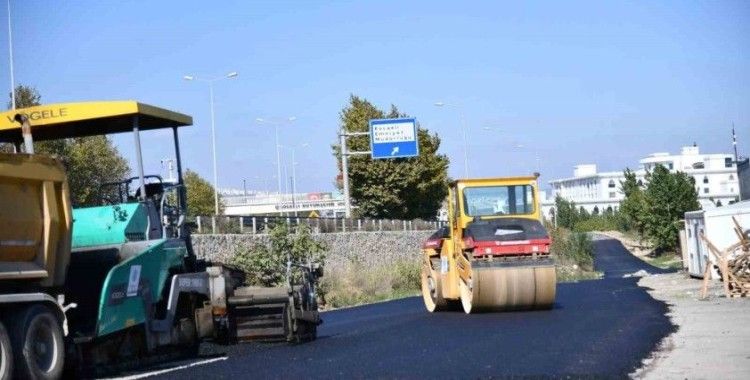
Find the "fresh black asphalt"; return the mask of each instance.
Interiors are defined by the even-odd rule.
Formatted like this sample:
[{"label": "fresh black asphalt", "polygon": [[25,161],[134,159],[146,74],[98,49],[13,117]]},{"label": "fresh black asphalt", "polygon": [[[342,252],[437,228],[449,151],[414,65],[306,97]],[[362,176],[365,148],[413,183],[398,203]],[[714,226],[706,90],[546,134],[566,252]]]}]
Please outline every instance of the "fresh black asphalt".
[{"label": "fresh black asphalt", "polygon": [[229,347],[207,346],[207,352],[226,352],[227,360],[165,374],[163,378],[217,378],[221,379],[258,378],[466,378],[520,376],[563,377],[623,377],[635,370],[663,338],[675,329],[666,316],[667,305],[651,298],[645,290],[637,286],[637,278],[621,278],[625,274],[638,271],[661,272],[629,254],[618,241],[606,239],[595,241],[595,267],[606,275],[603,279],[558,285],[554,309],[547,311],[492,313],[467,315],[462,312],[429,313],[424,309],[421,298],[416,297],[324,313],[325,323],[320,327],[318,341],[298,345],[274,344],[245,344]]}]

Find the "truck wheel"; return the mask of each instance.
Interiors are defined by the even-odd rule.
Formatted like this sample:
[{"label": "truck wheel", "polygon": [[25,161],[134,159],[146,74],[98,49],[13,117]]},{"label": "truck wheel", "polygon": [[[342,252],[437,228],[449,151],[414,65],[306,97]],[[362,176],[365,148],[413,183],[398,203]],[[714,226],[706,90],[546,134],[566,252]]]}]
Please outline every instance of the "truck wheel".
[{"label": "truck wheel", "polygon": [[8,380],[12,377],[13,367],[13,360],[11,346],[8,334],[1,320],[0,323],[0,380]]},{"label": "truck wheel", "polygon": [[10,333],[10,338],[14,353],[14,361],[16,368],[15,377],[25,379],[57,379],[61,377],[64,366],[64,343],[61,325],[57,318],[47,307],[40,305],[32,305],[15,314]]}]

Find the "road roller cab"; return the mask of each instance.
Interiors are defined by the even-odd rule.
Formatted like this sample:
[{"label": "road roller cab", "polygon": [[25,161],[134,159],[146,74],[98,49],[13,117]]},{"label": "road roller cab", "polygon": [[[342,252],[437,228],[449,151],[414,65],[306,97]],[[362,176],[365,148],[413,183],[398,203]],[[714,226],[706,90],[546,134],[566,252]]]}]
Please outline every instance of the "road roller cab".
[{"label": "road roller cab", "polygon": [[430,312],[458,307],[459,301],[466,313],[483,310],[508,310],[550,308],[554,302],[556,282],[554,264],[549,256],[551,241],[541,221],[537,191],[537,176],[457,180],[450,184],[448,201],[449,225],[429,238],[423,247],[422,291],[426,307]]}]

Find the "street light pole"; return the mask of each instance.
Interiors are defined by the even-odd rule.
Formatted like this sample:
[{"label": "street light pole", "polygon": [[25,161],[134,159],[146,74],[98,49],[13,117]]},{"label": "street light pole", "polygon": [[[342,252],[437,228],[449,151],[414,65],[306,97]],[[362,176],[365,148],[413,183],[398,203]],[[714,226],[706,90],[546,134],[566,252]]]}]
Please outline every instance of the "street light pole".
[{"label": "street light pole", "polygon": [[296,186],[296,166],[297,164],[295,158],[295,148],[293,147],[291,148],[292,154],[292,203],[294,210],[294,216],[296,217],[298,216],[298,212],[296,208],[296,195],[297,191]]},{"label": "street light pole", "polygon": [[207,79],[201,79],[194,76],[187,75],[182,78],[189,81],[195,80],[207,82],[209,86],[210,98],[210,109],[211,123],[212,143],[213,169],[215,211],[215,215],[219,216],[218,173],[217,162],[216,139],[215,121],[214,102],[214,93],[213,84],[216,80],[237,78],[238,74],[237,72],[231,72],[223,76]]},{"label": "street light pole", "polygon": [[468,150],[467,131],[466,123],[464,114],[463,109],[459,108],[459,112],[461,120],[462,128],[462,135],[464,147],[464,168],[465,178],[469,178]]},{"label": "street light pole", "polygon": [[11,92],[11,109],[16,109],[16,97],[15,90],[14,73],[13,56],[12,37],[11,14],[11,9],[10,0],[7,1],[8,21],[8,31],[9,63],[10,72]]},{"label": "street light pole", "polygon": [[451,104],[442,102],[437,102],[433,104],[438,107],[450,106],[458,109],[459,115],[461,121],[462,137],[464,147],[464,172],[465,178],[469,178],[468,150],[468,146],[467,135],[466,131],[467,129],[465,117],[464,113],[463,108],[455,104]]},{"label": "street light pole", "polygon": [[[274,126],[275,140],[276,149],[277,179],[277,190],[279,195],[283,194],[282,193],[282,183],[281,156],[280,151],[281,145],[279,141],[279,133],[278,128],[280,124],[285,121],[278,121],[268,120],[261,118],[256,118],[256,122],[263,124],[269,124]],[[296,117],[292,116],[286,118],[286,121],[291,122],[295,121]]]},{"label": "street light pole", "polygon": [[306,143],[303,143],[298,146],[282,146],[291,150],[291,154],[292,160],[291,164],[292,166],[292,205],[294,209],[294,217],[298,216],[298,212],[296,208],[296,198],[297,190],[296,183],[297,185],[296,178],[296,165],[298,164],[296,160],[296,147],[306,147],[310,144]]},{"label": "street light pole", "polygon": [[212,134],[212,145],[213,167],[214,198],[215,202],[215,215],[218,216],[219,214],[219,201],[218,190],[219,192],[218,183],[216,142],[215,120],[214,103],[213,81],[209,81],[210,99],[211,130]]},{"label": "street light pole", "polygon": [[277,122],[274,126],[275,130],[275,144],[277,160],[276,159],[277,167],[278,192],[278,193],[280,197],[282,193],[281,190],[282,186],[281,185],[282,181],[281,172],[280,149],[279,137],[278,132],[278,126]]}]

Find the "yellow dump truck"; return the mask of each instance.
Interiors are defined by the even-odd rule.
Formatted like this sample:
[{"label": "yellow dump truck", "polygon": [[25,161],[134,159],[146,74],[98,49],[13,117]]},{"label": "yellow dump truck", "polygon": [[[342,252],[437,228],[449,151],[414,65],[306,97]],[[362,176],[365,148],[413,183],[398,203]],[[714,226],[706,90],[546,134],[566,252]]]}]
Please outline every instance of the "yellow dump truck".
[{"label": "yellow dump truck", "polygon": [[[51,158],[21,154],[0,154],[0,313],[5,317],[0,320],[0,379],[9,378],[14,366],[24,366],[23,374],[32,374],[35,378],[60,377],[63,363],[55,364],[63,357],[65,326],[64,297],[53,298],[47,290],[63,287],[70,255],[71,237],[71,206],[69,202],[68,187],[64,170],[60,164]],[[21,348],[43,370],[50,370],[40,374],[24,360],[15,360],[10,349],[11,345]]]},{"label": "yellow dump truck", "polygon": [[465,179],[454,181],[449,187],[449,225],[438,231],[426,241],[423,247],[423,261],[421,277],[423,300],[428,311],[433,312],[461,306],[466,313],[481,311],[534,309],[550,308],[554,304],[556,289],[556,277],[554,263],[550,257],[551,240],[541,221],[537,191],[536,176],[478,179]]}]

